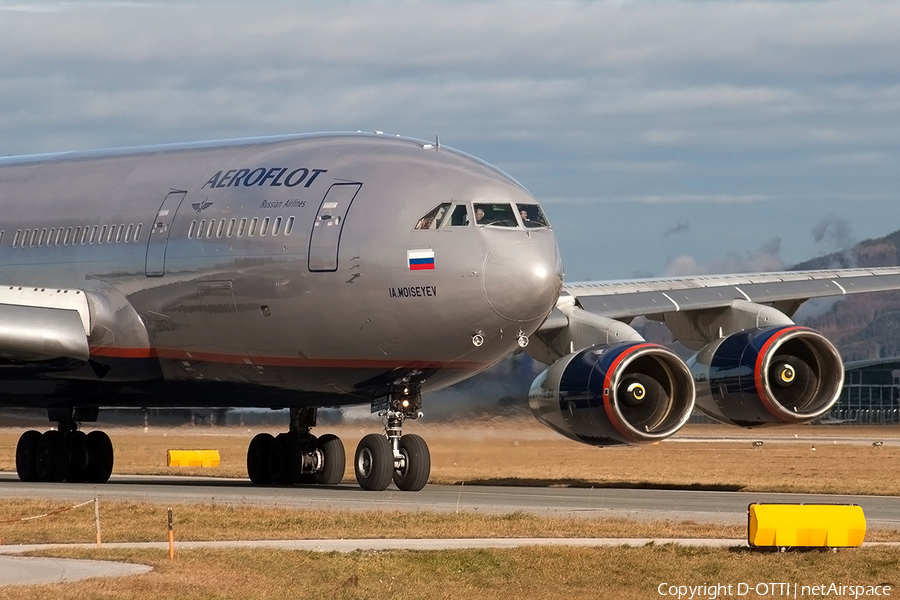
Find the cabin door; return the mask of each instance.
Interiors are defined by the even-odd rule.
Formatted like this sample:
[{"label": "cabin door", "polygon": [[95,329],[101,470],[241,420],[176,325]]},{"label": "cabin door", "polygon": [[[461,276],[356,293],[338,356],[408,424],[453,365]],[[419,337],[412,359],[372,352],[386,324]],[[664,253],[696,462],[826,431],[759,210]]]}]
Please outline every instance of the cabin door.
[{"label": "cabin door", "polygon": [[163,276],[165,272],[165,258],[167,245],[171,228],[175,215],[187,192],[173,190],[165,198],[159,209],[151,227],[148,242],[145,266],[145,275],[149,277]]},{"label": "cabin door", "polygon": [[311,272],[332,272],[337,270],[340,238],[345,219],[352,202],[361,187],[362,183],[338,183],[331,186],[323,199],[316,216],[311,233],[308,258],[308,267]]}]

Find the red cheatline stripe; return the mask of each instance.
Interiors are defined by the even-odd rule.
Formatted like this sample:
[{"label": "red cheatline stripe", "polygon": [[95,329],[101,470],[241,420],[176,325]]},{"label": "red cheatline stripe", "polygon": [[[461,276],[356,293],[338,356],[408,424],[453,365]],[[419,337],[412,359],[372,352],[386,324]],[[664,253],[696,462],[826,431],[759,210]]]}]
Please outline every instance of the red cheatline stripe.
[{"label": "red cheatline stripe", "polygon": [[611,397],[612,391],[610,384],[612,377],[620,363],[628,356],[634,352],[643,348],[655,347],[655,344],[646,343],[634,346],[624,351],[613,361],[608,370],[604,381],[603,394],[603,398],[604,408],[610,421],[619,433],[634,441],[639,441],[642,439],[635,435],[633,431],[620,422],[613,409]]},{"label": "red cheatline stripe", "polygon": [[788,327],[776,333],[767,340],[758,354],[754,370],[754,376],[757,393],[767,410],[776,417],[783,418],[783,413],[776,408],[765,391],[762,378],[763,376],[763,362],[770,346],[778,339],[788,332],[804,329],[806,328],[798,326]]},{"label": "red cheatline stripe", "polygon": [[425,369],[430,368],[483,369],[487,364],[482,362],[464,361],[420,361],[408,360],[312,358],[273,356],[258,356],[200,352],[161,348],[133,348],[95,347],[91,349],[91,356],[114,358],[155,358],[216,363],[307,368],[407,368]]}]

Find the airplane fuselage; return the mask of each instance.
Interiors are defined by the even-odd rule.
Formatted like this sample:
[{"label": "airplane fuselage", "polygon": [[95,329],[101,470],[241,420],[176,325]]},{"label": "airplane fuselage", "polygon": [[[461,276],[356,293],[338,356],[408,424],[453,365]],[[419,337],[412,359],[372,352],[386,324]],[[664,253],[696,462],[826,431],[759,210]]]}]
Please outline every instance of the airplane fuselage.
[{"label": "airplane fuselage", "polygon": [[[0,265],[0,308],[10,294],[86,294],[89,360],[22,361],[14,356],[0,357],[0,392],[6,406],[314,406],[368,403],[394,385],[408,382],[425,391],[442,387],[482,371],[515,349],[519,335],[530,336],[553,308],[561,287],[561,262],[552,229],[525,225],[524,209],[538,204],[520,185],[491,166],[463,154],[414,141],[374,135],[313,135],[0,159]],[[476,205],[524,212],[516,221],[475,223]],[[440,226],[422,218],[439,205]],[[468,223],[456,218],[465,211]]]}]

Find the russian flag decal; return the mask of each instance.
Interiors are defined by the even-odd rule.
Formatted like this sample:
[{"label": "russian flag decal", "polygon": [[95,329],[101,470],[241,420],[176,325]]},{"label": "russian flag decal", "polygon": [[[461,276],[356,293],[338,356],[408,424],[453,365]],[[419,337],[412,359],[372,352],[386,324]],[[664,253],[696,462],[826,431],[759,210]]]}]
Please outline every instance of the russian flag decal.
[{"label": "russian flag decal", "polygon": [[407,250],[408,264],[410,270],[432,270],[435,268],[434,257],[434,251],[431,249],[423,249],[419,250]]}]

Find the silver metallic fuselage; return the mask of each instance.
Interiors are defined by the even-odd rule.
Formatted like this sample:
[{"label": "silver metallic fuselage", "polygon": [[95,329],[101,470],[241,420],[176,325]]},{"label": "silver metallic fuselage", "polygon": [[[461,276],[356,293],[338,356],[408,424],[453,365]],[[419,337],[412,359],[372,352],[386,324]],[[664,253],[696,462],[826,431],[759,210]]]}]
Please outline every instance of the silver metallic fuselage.
[{"label": "silver metallic fuselage", "polygon": [[[406,139],[340,134],[281,137],[100,152],[0,159],[0,283],[8,288],[79,290],[88,297],[90,360],[29,361],[6,355],[0,366],[0,406],[258,406],[337,405],[369,402],[397,383],[412,383],[425,391],[442,387],[480,372],[515,350],[518,335],[531,335],[554,307],[561,287],[561,262],[552,229],[469,225],[416,230],[418,220],[439,203],[537,203],[519,184],[491,166],[457,152]],[[434,269],[411,269],[416,252],[433,255]],[[480,347],[472,343],[477,334],[485,340]]]}]

